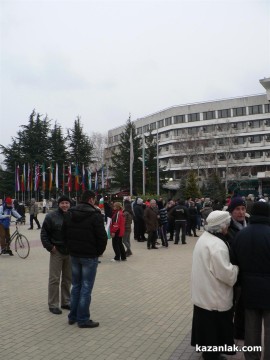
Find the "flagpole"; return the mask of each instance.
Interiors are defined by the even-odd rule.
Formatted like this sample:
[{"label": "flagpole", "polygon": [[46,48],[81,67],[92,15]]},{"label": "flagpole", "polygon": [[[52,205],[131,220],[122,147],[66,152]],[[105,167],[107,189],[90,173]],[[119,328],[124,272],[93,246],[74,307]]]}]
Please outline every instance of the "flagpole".
[{"label": "flagpole", "polygon": [[15,164],[15,197],[16,199],[16,194],[17,186],[16,182],[17,174],[17,170],[16,161]]},{"label": "flagpole", "polygon": [[159,179],[160,181],[159,176],[159,155],[158,140],[159,142],[158,135],[158,126],[157,129],[157,138],[156,142],[157,141],[156,145],[157,149],[156,147],[157,155],[156,157],[157,161],[157,195],[160,195],[160,188]]},{"label": "flagpole", "polygon": [[132,198],[133,192],[133,168],[134,154],[133,145],[132,130],[132,126],[130,129],[130,195]]},{"label": "flagpole", "polygon": [[143,195],[145,195],[145,137],[143,133],[142,138],[142,162],[143,178]]}]

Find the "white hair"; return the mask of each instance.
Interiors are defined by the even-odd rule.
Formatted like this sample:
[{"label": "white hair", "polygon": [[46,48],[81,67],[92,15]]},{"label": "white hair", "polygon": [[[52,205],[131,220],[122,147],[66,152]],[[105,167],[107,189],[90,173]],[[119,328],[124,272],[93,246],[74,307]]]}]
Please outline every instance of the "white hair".
[{"label": "white hair", "polygon": [[230,224],[231,218],[226,219],[225,221],[218,225],[207,225],[207,223],[204,227],[205,230],[211,233],[219,233]]}]

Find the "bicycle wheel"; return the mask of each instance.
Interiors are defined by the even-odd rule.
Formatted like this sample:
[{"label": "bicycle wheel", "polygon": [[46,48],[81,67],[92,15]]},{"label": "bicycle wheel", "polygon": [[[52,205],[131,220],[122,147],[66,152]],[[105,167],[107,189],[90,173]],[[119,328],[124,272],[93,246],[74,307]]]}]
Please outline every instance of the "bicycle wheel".
[{"label": "bicycle wheel", "polygon": [[30,251],[30,247],[28,239],[23,235],[22,234],[18,234],[15,241],[15,253],[16,251],[19,257],[24,259],[28,256]]}]

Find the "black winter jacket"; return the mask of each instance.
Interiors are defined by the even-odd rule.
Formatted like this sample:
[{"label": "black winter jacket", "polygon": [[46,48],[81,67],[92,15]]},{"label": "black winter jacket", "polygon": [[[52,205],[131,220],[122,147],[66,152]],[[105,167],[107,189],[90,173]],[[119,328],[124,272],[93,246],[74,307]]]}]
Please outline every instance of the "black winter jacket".
[{"label": "black winter jacket", "polygon": [[57,210],[47,214],[42,225],[41,234],[41,241],[44,248],[51,252],[54,246],[55,246],[60,253],[64,254],[68,254],[68,250],[64,241],[62,229],[63,222],[64,218],[64,213],[59,207]]},{"label": "black winter jacket", "polygon": [[251,216],[249,225],[245,228],[238,232],[232,244],[232,262],[237,265],[238,265],[241,272],[241,281],[244,303],[247,309],[265,309],[270,310],[270,218],[267,217]]},{"label": "black winter jacket", "polygon": [[71,256],[86,258],[95,258],[101,256],[106,249],[107,241],[107,234],[104,225],[103,217],[99,210],[90,204],[88,203],[80,203],[80,204],[72,208],[65,214],[64,229],[64,236]]},{"label": "black winter jacket", "polygon": [[174,219],[176,221],[185,220],[189,220],[189,212],[187,208],[183,205],[178,205],[172,210],[171,215]]}]

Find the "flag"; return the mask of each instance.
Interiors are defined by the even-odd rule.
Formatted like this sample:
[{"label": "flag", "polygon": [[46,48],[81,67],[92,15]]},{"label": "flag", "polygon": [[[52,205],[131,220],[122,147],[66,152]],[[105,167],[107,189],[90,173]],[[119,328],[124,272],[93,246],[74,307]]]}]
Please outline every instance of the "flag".
[{"label": "flag", "polygon": [[104,168],[102,164],[101,175],[102,176],[101,183],[101,188],[104,189]]},{"label": "flag", "polygon": [[53,190],[52,189],[53,179],[53,173],[54,167],[53,169],[53,165],[51,162],[49,169],[49,191]]},{"label": "flag", "polygon": [[65,165],[63,162],[63,171],[62,186],[62,192],[64,196],[65,193]]},{"label": "flag", "polygon": [[16,170],[16,191],[20,191],[20,178],[19,171],[20,173],[19,165],[17,165]]},{"label": "flag", "polygon": [[69,165],[68,168],[68,191],[71,192],[72,190],[72,178],[71,169],[71,165]]},{"label": "flag", "polygon": [[84,164],[82,164],[82,190],[85,191],[85,171]]},{"label": "flag", "polygon": [[95,190],[98,190],[98,176],[97,169],[95,169]]},{"label": "flag", "polygon": [[55,184],[57,190],[59,188],[58,175],[58,163],[56,163],[55,166]]},{"label": "flag", "polygon": [[31,169],[31,165],[32,164],[28,163],[28,168],[27,183],[27,190],[28,192],[32,191],[32,178]]},{"label": "flag", "polygon": [[134,154],[133,144],[132,131],[132,127],[130,130],[130,194],[132,197],[133,191],[133,170]]},{"label": "flag", "polygon": [[39,180],[40,175],[39,168],[39,164],[36,164],[35,167],[35,178],[34,191],[37,191],[39,186],[39,182],[40,178]]},{"label": "flag", "polygon": [[45,165],[43,162],[42,169],[42,189],[45,193],[46,187],[46,178],[45,169]]},{"label": "flag", "polygon": [[108,175],[109,177],[109,170],[107,165],[106,168],[106,188],[110,187],[109,186],[109,180]]},{"label": "flag", "polygon": [[23,166],[23,172],[21,176],[21,191],[24,192],[25,192],[25,163]]},{"label": "flag", "polygon": [[78,164],[76,164],[75,169],[75,190],[78,191],[79,191],[80,187],[79,180],[79,175]]},{"label": "flag", "polygon": [[91,174],[91,170],[92,169],[88,168],[88,189],[91,190],[92,190],[92,181]]}]

